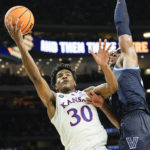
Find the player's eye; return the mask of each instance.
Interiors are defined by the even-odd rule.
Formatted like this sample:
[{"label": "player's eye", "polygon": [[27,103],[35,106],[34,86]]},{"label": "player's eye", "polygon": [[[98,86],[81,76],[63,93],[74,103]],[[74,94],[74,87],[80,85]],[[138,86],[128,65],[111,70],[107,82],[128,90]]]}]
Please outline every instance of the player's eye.
[{"label": "player's eye", "polygon": [[63,76],[64,75],[60,74],[56,77],[59,78]]},{"label": "player's eye", "polygon": [[70,76],[70,73],[65,74],[68,76]]}]

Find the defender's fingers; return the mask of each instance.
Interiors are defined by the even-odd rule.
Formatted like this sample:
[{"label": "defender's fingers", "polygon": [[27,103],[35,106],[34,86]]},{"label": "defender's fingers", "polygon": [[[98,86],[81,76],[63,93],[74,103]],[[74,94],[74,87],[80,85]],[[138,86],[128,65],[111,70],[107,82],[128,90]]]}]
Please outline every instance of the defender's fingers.
[{"label": "defender's fingers", "polygon": [[87,92],[86,93],[89,97],[89,92]]},{"label": "defender's fingers", "polygon": [[99,50],[101,50],[101,45],[102,41],[100,37],[99,42]]},{"label": "defender's fingers", "polygon": [[90,92],[89,94],[87,91],[88,98],[91,98]]},{"label": "defender's fingers", "polygon": [[112,43],[111,43],[106,50],[107,51],[109,51],[112,46]]},{"label": "defender's fingers", "polygon": [[85,103],[90,104],[94,104],[92,102],[88,101]]},{"label": "defender's fingers", "polygon": [[115,51],[114,50],[110,52],[109,51],[109,56],[112,56]]},{"label": "defender's fingers", "polygon": [[106,47],[107,39],[104,39],[103,49],[104,51]]},{"label": "defender's fingers", "polygon": [[84,98],[88,101],[91,101],[91,98],[88,97]]},{"label": "defender's fingers", "polygon": [[95,92],[91,91],[90,93],[92,96],[96,95]]},{"label": "defender's fingers", "polygon": [[89,51],[93,57],[95,60],[97,55],[91,50],[89,50]]}]

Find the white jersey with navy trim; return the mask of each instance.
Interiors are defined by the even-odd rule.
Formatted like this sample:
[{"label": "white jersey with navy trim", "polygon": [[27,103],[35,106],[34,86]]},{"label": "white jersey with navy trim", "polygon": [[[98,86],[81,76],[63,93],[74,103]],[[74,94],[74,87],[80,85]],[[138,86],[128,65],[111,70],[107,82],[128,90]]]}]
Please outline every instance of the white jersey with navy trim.
[{"label": "white jersey with navy trim", "polygon": [[100,121],[98,115],[97,111],[95,107],[91,105],[86,103],[85,97],[87,97],[86,93],[83,91],[77,91],[69,94],[67,94],[57,93],[56,100],[56,108],[54,116],[51,120],[52,123],[56,128],[60,136],[62,143],[65,147],[65,150],[87,150],[98,144],[102,147],[106,145],[107,139],[107,134]]}]

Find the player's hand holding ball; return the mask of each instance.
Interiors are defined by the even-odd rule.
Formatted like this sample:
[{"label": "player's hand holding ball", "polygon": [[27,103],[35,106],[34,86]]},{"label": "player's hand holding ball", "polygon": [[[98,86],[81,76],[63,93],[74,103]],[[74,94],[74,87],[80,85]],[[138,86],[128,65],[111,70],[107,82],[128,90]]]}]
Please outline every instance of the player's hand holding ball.
[{"label": "player's hand holding ball", "polygon": [[22,35],[24,35],[30,33],[33,27],[34,23],[34,17],[31,11],[27,8],[23,6],[16,6],[11,8],[7,11],[7,12],[4,19],[4,23],[9,33],[13,40],[17,43],[18,42],[22,42],[19,40],[23,40]]}]

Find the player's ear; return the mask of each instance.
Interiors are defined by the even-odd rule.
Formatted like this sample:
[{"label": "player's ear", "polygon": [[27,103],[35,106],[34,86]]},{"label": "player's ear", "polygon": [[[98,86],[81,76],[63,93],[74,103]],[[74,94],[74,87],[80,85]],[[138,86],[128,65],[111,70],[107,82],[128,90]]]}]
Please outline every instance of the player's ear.
[{"label": "player's ear", "polygon": [[56,91],[58,89],[57,84],[56,82],[55,87]]},{"label": "player's ear", "polygon": [[76,88],[76,81],[74,79],[74,84]]}]

